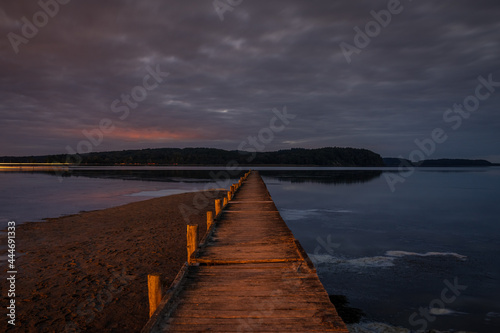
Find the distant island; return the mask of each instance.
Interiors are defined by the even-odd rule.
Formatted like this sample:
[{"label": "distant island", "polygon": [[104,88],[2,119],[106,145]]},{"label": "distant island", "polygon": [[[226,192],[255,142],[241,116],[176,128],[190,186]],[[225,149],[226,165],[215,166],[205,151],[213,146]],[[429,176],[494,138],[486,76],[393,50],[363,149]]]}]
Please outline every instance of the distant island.
[{"label": "distant island", "polygon": [[380,155],[366,149],[330,147],[316,149],[295,148],[268,152],[254,152],[208,148],[167,148],[97,152],[78,155],[67,155],[63,154],[53,155],[14,157],[10,156],[0,157],[0,163],[67,163],[92,166],[99,165],[105,166],[112,165],[174,165],[195,166],[208,165],[215,166],[226,165],[230,163],[237,165],[270,165],[283,166],[287,165],[343,167],[382,167],[386,165]]},{"label": "distant island", "polygon": [[441,159],[425,160],[417,163],[406,159],[394,158],[383,158],[385,166],[390,167],[408,166],[419,167],[482,167],[497,166],[500,164],[495,164],[490,162],[486,160],[478,159]]}]

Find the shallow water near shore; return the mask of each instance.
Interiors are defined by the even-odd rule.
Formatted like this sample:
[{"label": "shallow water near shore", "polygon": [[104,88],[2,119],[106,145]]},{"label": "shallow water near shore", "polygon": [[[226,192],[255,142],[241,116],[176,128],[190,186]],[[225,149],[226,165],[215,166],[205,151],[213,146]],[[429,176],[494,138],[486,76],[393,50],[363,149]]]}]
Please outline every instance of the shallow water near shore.
[{"label": "shallow water near shore", "polygon": [[[475,332],[500,332],[500,305],[496,297],[500,294],[500,266],[497,259],[500,255],[500,232],[498,199],[500,195],[500,168],[420,169],[402,183],[397,184],[395,193],[389,189],[385,176],[391,169],[364,170],[357,168],[342,169],[326,168],[261,168],[261,173],[282,216],[315,263],[319,276],[330,295],[346,295],[350,306],[361,309],[366,315],[363,321],[382,322],[411,329],[465,330]],[[0,225],[12,219],[19,223],[115,206],[158,196],[214,188],[228,187],[233,179],[213,178],[223,169],[189,168],[182,170],[167,168],[83,168],[73,172],[61,182],[54,173],[0,173],[1,194],[0,201]],[[387,331],[384,325],[379,325],[379,332]]]},{"label": "shallow water near shore", "polygon": [[85,211],[103,209],[155,197],[218,188],[227,188],[233,180],[237,178],[214,180],[210,175],[217,175],[218,170],[176,170],[168,169],[164,170],[143,168],[84,168],[76,169],[66,176],[61,178],[54,172],[16,172],[0,173],[0,230],[4,229],[9,221],[14,221],[18,224],[30,222],[40,221],[46,218],[53,218]]}]

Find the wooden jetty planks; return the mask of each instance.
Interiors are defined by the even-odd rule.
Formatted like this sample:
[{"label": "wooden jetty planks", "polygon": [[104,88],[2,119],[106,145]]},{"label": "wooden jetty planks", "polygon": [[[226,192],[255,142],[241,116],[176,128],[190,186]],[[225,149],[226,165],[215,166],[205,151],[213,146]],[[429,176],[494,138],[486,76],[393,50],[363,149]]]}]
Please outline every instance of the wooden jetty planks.
[{"label": "wooden jetty planks", "polygon": [[194,262],[209,263],[212,259],[215,264],[226,261],[261,261],[265,260],[286,261],[300,260],[294,243],[295,238],[281,217],[269,194],[265,185],[260,176],[255,175],[255,177],[251,176],[225,208],[209,243],[198,255],[202,259],[198,261],[194,258]]},{"label": "wooden jetty planks", "polygon": [[261,177],[253,171],[218,217],[214,231],[207,241],[191,259],[191,263],[196,263],[188,267],[181,281],[177,281],[176,290],[145,328],[144,332],[328,332],[348,332],[344,323],[338,315],[316,273],[305,254],[280,216]]}]

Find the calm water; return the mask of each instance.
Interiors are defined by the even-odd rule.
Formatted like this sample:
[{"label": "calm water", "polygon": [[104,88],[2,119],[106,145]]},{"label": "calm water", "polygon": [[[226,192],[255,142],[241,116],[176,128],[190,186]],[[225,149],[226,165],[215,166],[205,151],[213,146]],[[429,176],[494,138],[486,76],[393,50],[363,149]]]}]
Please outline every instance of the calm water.
[{"label": "calm water", "polygon": [[[347,296],[351,306],[363,310],[367,320],[385,322],[411,329],[427,328],[465,330],[480,332],[500,332],[500,263],[500,226],[498,217],[500,213],[500,168],[474,169],[446,169],[418,171],[402,184],[396,184],[396,192],[391,192],[385,180],[386,170],[364,171],[360,170],[314,169],[298,170],[265,168],[261,173],[284,219],[316,264],[321,280],[330,294]],[[89,210],[104,208],[157,196],[210,188],[228,187],[231,181],[217,177],[217,173],[192,167],[187,170],[173,170],[169,168],[135,168],[125,171],[121,168],[108,168],[104,171],[85,169],[74,171],[60,183],[56,176],[46,173],[0,173],[0,224],[4,225],[8,220],[31,221]]]},{"label": "calm water", "polygon": [[[170,168],[143,168],[139,167],[126,169],[110,167],[105,169],[83,168],[74,170],[68,175],[62,178],[55,174],[47,172],[24,173],[0,172],[0,230],[5,228],[8,221],[15,220],[18,224],[29,221],[39,221],[45,218],[73,214],[83,211],[102,209],[154,197],[213,188],[226,188],[230,186],[231,180],[219,176],[220,170],[203,170],[191,168],[184,170],[174,170]],[[234,175],[233,181],[239,177]]]},{"label": "calm water", "polygon": [[[362,309],[370,320],[387,322],[411,329],[442,329],[469,330],[479,332],[500,332],[500,204],[500,169],[467,169],[418,171],[403,184],[398,184],[394,193],[390,191],[383,173],[346,171],[342,172],[292,173],[262,172],[270,192],[284,219],[316,264],[321,279],[330,294],[347,296],[351,306]],[[431,313],[420,313],[420,309],[432,308]],[[445,280],[456,287],[454,295]]]}]

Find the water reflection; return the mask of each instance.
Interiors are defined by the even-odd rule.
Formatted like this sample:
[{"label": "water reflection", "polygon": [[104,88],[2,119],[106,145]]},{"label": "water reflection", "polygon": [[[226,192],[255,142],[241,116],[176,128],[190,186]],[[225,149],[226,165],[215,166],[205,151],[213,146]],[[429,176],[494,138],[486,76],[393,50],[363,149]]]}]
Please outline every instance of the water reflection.
[{"label": "water reflection", "polygon": [[260,175],[276,179],[281,182],[298,183],[311,183],[334,184],[356,184],[369,182],[380,177],[383,171],[379,170],[313,170],[264,170],[260,172]]},{"label": "water reflection", "polygon": [[[146,181],[169,182],[192,182],[201,183],[218,181],[222,182],[229,179],[239,179],[246,171],[246,169],[239,171],[229,171],[224,168],[204,169],[189,168],[183,169],[137,168],[121,168],[117,167],[105,168],[102,167],[98,168],[82,168],[72,169],[64,172],[47,170],[39,171],[25,171],[24,174],[44,174],[66,178],[77,177],[130,180]],[[346,184],[352,184],[365,183],[371,181],[380,177],[383,172],[382,170],[310,170],[290,170],[277,169],[273,170],[263,170],[259,171],[261,175],[276,179],[281,182],[300,183]]]},{"label": "water reflection", "polygon": [[118,169],[114,168],[104,169],[80,169],[73,169],[64,173],[50,171],[30,172],[23,173],[41,173],[65,178],[78,177],[109,179],[134,180],[139,181],[144,181],[184,183],[194,182],[199,183],[205,183],[217,181],[223,182],[229,179],[237,179],[241,177],[245,171],[238,171],[230,172],[223,170],[190,170],[170,169],[166,170],[162,169],[151,169],[147,168],[141,169]]}]

